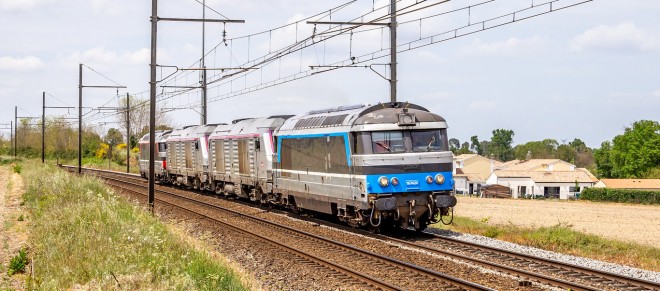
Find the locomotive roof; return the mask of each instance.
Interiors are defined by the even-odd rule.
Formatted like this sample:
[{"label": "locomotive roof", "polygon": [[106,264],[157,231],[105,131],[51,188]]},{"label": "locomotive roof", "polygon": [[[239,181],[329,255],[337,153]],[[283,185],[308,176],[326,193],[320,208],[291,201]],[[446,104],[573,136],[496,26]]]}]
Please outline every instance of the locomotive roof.
[{"label": "locomotive roof", "polygon": [[249,118],[237,120],[230,125],[223,125],[216,127],[212,134],[210,135],[210,139],[224,137],[223,138],[253,135],[257,135],[261,133],[267,132],[276,128],[284,122],[289,116],[270,116],[272,117]]},{"label": "locomotive roof", "polygon": [[322,129],[327,132],[342,131],[348,131],[353,125],[376,124],[380,124],[384,123],[395,124],[399,121],[399,113],[409,112],[414,114],[417,122],[445,122],[445,119],[421,106],[409,103],[396,102],[394,103],[380,103],[376,105],[365,105],[345,106],[320,110],[311,111],[305,114],[295,116],[287,120],[280,129],[281,134],[283,132],[294,133],[299,130]]},{"label": "locomotive roof", "polygon": [[207,136],[212,133],[214,129],[219,125],[216,124],[209,124],[205,125],[189,126],[183,128],[172,131],[166,141],[189,140],[197,139],[201,137]]},{"label": "locomotive roof", "polygon": [[[159,130],[155,131],[155,139],[157,140],[160,138],[164,138],[162,137],[166,136],[172,132],[172,130]],[[148,133],[147,133],[138,141],[141,142],[149,142],[149,138],[150,134]]]}]

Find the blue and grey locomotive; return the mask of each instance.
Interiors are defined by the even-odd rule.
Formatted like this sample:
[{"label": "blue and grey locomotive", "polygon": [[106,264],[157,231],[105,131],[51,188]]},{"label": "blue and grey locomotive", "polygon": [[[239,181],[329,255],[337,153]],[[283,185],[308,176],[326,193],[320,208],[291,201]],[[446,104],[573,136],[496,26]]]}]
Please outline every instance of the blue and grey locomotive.
[{"label": "blue and grey locomotive", "polygon": [[[182,145],[174,158],[178,161],[181,157],[201,155],[194,167],[186,167],[184,176],[173,164],[167,169],[169,177],[178,176],[180,184],[191,185],[225,195],[232,195],[296,210],[309,210],[333,215],[351,225],[384,228],[398,226],[405,228],[411,225],[419,230],[439,221],[457,204],[453,195],[452,154],[448,149],[446,120],[418,105],[406,103],[386,103],[372,106],[365,105],[342,107],[314,111],[296,116],[277,116],[238,120],[228,125],[218,125],[212,130],[208,125],[190,128],[185,130],[204,133],[196,135],[189,146]],[[168,160],[172,159],[172,142],[177,138],[174,130],[168,138]]]}]

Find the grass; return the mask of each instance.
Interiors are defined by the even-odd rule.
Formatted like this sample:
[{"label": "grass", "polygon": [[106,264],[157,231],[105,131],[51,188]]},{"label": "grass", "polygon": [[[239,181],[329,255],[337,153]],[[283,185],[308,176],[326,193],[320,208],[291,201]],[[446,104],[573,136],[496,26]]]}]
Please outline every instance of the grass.
[{"label": "grass", "polygon": [[30,281],[36,289],[149,289],[200,290],[245,290],[237,275],[226,266],[214,261],[209,254],[197,250],[170,233],[166,227],[142,208],[119,197],[94,177],[79,177],[58,170],[53,166],[34,163],[24,168],[24,177],[28,184],[25,196],[26,206],[31,210],[30,252],[34,259],[34,276]]},{"label": "grass", "polygon": [[14,274],[24,272],[25,267],[28,263],[27,253],[24,249],[20,249],[19,254],[12,258],[9,264],[7,272],[8,276],[12,276]]},{"label": "grass", "polygon": [[571,225],[561,224],[549,227],[531,228],[526,228],[510,225],[490,225],[487,218],[480,220],[462,217],[455,217],[452,225],[442,227],[459,232],[480,235],[547,250],[621,264],[654,271],[660,271],[660,249],[637,244],[607,239],[599,236],[588,234],[573,230]]}]

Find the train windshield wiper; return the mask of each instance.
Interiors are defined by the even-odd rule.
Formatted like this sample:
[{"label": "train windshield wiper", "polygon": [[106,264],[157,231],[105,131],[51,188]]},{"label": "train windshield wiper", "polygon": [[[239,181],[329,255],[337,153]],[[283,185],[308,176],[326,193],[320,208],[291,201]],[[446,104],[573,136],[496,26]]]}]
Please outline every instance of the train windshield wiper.
[{"label": "train windshield wiper", "polygon": [[372,142],[382,147],[387,150],[387,151],[391,153],[392,152],[390,146],[389,146],[383,142],[381,141],[374,141]]}]

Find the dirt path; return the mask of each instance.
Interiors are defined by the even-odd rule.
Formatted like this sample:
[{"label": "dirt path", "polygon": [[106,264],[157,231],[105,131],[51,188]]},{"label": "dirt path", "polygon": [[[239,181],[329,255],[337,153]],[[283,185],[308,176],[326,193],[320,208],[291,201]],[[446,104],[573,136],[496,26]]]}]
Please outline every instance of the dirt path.
[{"label": "dirt path", "polygon": [[635,242],[660,248],[660,205],[638,205],[581,201],[557,201],[510,199],[486,199],[480,198],[458,197],[458,204],[455,210],[455,215],[477,219],[488,218],[489,223],[504,225],[512,225],[527,227],[551,226],[561,223],[571,225],[576,230],[618,240]]},{"label": "dirt path", "polygon": [[21,176],[12,172],[8,167],[0,167],[0,262],[2,266],[0,270],[0,289],[7,289],[24,290],[25,274],[16,274],[11,277],[7,275],[8,266],[11,258],[18,254],[19,249],[26,247],[28,238],[27,227],[28,214],[21,206],[22,195],[24,191],[24,185]]}]

